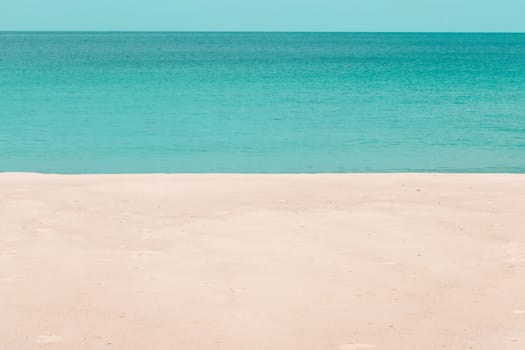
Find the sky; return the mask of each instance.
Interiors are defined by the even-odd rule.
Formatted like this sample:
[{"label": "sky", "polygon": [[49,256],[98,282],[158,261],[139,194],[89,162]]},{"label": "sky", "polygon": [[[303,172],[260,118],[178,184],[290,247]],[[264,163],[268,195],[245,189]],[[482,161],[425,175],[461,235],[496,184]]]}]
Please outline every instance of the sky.
[{"label": "sky", "polygon": [[443,32],[525,32],[525,0],[81,0],[0,0],[0,30],[67,30],[130,31],[346,31]]}]

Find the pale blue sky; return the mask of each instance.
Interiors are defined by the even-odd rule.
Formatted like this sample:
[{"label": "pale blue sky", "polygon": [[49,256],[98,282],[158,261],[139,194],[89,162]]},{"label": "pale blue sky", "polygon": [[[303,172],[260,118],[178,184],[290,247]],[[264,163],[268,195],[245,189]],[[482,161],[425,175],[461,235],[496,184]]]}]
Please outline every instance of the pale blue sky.
[{"label": "pale blue sky", "polygon": [[133,30],[214,31],[218,30],[231,31],[443,31],[525,32],[525,0],[81,0],[0,0],[0,30]]}]

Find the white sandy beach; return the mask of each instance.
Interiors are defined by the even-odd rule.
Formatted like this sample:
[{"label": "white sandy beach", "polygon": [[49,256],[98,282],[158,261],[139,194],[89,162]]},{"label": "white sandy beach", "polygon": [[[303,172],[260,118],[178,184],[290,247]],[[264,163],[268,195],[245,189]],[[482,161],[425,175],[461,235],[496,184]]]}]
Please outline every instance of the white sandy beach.
[{"label": "white sandy beach", "polygon": [[346,174],[342,175],[90,175],[68,176],[29,174],[0,174],[0,350],[46,349],[85,350],[103,349],[200,350],[352,350],[356,349],[399,350],[465,349],[486,350],[525,349],[525,175]]}]

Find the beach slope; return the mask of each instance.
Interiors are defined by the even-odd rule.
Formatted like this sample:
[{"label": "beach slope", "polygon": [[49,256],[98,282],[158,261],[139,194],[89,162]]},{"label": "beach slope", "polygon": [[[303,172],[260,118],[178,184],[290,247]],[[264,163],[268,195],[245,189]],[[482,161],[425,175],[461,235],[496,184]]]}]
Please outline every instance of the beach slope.
[{"label": "beach slope", "polygon": [[53,175],[0,173],[0,349],[124,349],[325,350],[381,349],[394,350],[469,349],[484,350],[525,349],[525,175],[427,174],[223,175]]}]

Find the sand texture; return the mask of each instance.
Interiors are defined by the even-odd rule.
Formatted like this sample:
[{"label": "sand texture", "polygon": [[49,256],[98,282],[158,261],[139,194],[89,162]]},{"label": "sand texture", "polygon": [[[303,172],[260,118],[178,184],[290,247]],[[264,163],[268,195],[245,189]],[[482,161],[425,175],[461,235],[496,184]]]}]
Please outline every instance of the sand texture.
[{"label": "sand texture", "polygon": [[78,175],[0,174],[0,350],[54,349],[75,350],[117,349],[128,350],[273,350],[400,350],[465,349],[488,350],[525,349],[525,175],[346,174],[342,175]]}]

